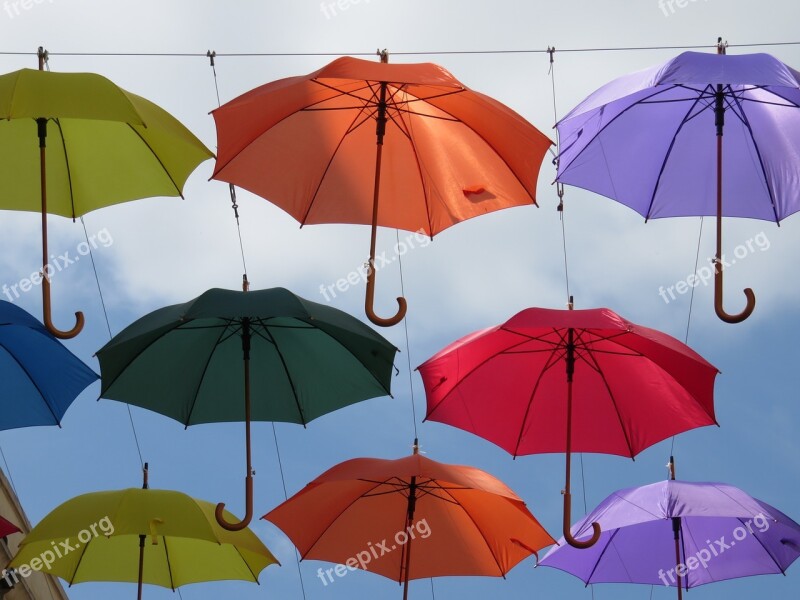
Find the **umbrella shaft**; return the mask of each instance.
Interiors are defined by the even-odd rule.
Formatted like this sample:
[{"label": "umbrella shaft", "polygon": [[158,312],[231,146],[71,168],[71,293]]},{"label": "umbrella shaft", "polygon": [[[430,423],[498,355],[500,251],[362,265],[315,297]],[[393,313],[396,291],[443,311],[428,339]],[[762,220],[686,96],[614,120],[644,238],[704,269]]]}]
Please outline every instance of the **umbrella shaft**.
[{"label": "umbrella shaft", "polygon": [[138,578],[138,589],[137,600],[142,600],[143,586],[144,553],[146,535],[139,535],[139,555]]}]

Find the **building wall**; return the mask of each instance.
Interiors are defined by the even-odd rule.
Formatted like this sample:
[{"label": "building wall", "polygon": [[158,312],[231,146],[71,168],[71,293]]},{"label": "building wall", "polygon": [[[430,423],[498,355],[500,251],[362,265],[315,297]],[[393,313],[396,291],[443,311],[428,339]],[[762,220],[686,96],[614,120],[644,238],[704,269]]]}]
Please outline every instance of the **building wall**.
[{"label": "building wall", "polygon": [[[0,541],[0,567],[5,567],[16,552],[21,541],[30,530],[31,526],[20,504],[5,475],[0,470],[0,515],[21,528],[22,532],[9,535],[6,541]],[[26,578],[20,578],[20,582],[11,590],[0,589],[0,599],[5,600],[67,600],[67,595],[57,579],[36,571]]]}]

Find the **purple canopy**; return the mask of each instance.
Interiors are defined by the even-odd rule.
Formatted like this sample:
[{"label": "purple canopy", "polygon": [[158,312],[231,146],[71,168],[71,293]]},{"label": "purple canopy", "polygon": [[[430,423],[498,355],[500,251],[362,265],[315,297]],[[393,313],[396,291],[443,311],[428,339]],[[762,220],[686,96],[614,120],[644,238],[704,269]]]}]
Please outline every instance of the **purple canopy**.
[{"label": "purple canopy", "polygon": [[720,483],[697,483],[670,480],[641,487],[621,490],[608,497],[590,514],[572,528],[572,534],[579,538],[589,536],[594,520],[600,524],[603,532],[599,541],[589,549],[578,550],[560,541],[539,564],[564,570],[588,583],[634,583],[675,586],[677,579],[673,522],[679,517],[683,587],[693,587],[712,582],[760,574],[783,573],[800,554],[800,525],[773,507],[751,497],[738,488]]},{"label": "purple canopy", "polygon": [[723,171],[724,216],[756,218],[778,222],[800,209],[800,110],[800,73],[767,54],[732,55],[686,52],[661,65],[618,78],[593,93],[557,124],[561,148],[557,180],[613,198],[648,218],[716,215],[716,175],[715,94],[717,85],[723,85],[725,115]]}]

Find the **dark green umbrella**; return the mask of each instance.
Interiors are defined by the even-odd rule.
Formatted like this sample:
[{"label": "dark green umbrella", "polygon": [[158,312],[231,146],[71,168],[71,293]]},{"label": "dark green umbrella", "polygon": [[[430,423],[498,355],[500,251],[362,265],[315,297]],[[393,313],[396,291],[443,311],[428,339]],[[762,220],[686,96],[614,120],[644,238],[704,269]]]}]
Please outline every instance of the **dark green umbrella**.
[{"label": "dark green umbrella", "polygon": [[[97,352],[101,370],[101,396],[139,406],[169,416],[188,426],[201,423],[245,421],[247,454],[246,515],[242,522],[233,525],[223,520],[224,503],[217,506],[217,518],[221,526],[234,531],[246,527],[252,518],[252,476],[250,442],[250,420],[291,422],[303,425],[320,416],[359,401],[389,394],[396,347],[362,322],[338,309],[305,300],[282,288],[246,292],[212,289],[188,303],[161,308],[135,321]],[[230,401],[243,396],[244,402]]]}]

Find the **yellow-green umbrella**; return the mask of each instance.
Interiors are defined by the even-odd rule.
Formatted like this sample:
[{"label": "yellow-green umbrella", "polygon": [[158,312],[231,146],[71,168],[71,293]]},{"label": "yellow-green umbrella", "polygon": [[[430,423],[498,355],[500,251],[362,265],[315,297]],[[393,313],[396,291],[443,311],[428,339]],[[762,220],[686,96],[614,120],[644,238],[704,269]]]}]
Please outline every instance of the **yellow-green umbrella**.
[{"label": "yellow-green umbrella", "polygon": [[258,582],[259,573],[269,565],[280,563],[249,528],[234,532],[225,530],[216,523],[214,505],[175,491],[131,488],[125,490],[90,493],[69,500],[52,511],[25,537],[18,552],[9,565],[22,577],[32,570],[39,570],[62,578],[70,584],[93,581],[112,582],[138,582],[140,599],[143,582],[173,589],[186,584],[211,581],[236,580]]},{"label": "yellow-green umbrella", "polygon": [[[47,241],[47,213],[76,218],[90,211],[117,203],[154,196],[179,196],[188,177],[199,164],[214,155],[195,136],[170,114],[148,100],[123,90],[104,77],[90,73],[62,73],[25,69],[0,76],[0,209],[42,212],[43,275],[49,275]],[[58,331],[51,322],[49,279],[42,276],[44,323],[53,334],[62,338],[75,337],[83,327],[83,315],[76,312],[77,324],[71,331]],[[40,48],[40,70],[45,55]]]}]

